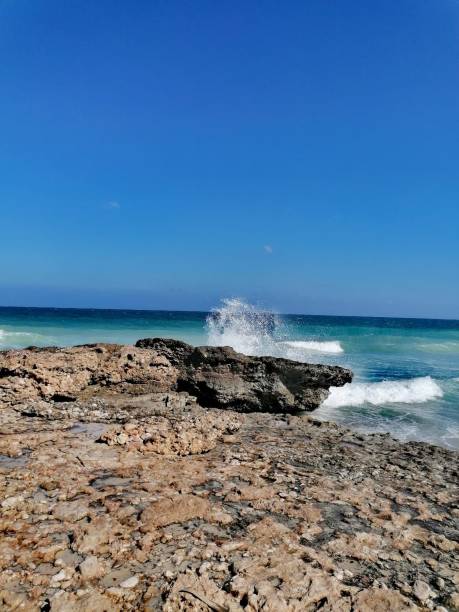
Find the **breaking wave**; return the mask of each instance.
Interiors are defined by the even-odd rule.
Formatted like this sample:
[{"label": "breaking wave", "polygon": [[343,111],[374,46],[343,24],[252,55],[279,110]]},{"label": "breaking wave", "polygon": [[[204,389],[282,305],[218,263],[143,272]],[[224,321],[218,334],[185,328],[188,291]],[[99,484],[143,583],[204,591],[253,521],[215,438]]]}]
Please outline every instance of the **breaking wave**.
[{"label": "breaking wave", "polygon": [[236,351],[251,355],[269,354],[275,347],[274,335],[280,323],[278,317],[272,313],[260,310],[238,298],[222,299],[222,306],[213,310],[208,316],[206,321],[208,344],[214,346],[232,346]]},{"label": "breaking wave", "polygon": [[370,383],[349,383],[341,387],[332,387],[329,396],[322,405],[328,408],[334,408],[346,406],[360,406],[364,404],[370,404],[376,406],[401,403],[408,404],[421,403],[440,398],[444,395],[439,385],[429,376],[411,379],[392,381],[385,381]]},{"label": "breaking wave", "polygon": [[320,353],[331,355],[343,353],[343,349],[339,341],[299,340],[289,340],[286,326],[280,316],[268,311],[259,309],[239,298],[222,299],[222,306],[213,310],[208,316],[206,321],[207,335],[207,343],[214,346],[230,346],[239,352],[250,355],[269,355],[303,361],[310,359]]}]

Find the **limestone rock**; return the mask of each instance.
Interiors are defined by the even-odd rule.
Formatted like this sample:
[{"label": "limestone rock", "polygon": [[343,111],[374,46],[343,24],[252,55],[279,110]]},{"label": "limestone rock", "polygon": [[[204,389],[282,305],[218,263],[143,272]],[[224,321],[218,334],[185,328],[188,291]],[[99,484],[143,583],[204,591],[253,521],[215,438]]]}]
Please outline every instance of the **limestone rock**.
[{"label": "limestone rock", "polygon": [[273,357],[250,357],[236,352],[230,347],[200,347],[194,348],[180,341],[161,339],[144,339],[137,342],[135,347],[152,350],[171,361],[178,370],[177,385],[178,390],[186,391],[197,398],[198,403],[203,406],[226,408],[243,411],[294,412],[301,410],[314,411],[327,396],[330,386],[341,386],[352,380],[352,372],[341,367],[316,364],[306,364]]},{"label": "limestone rock", "polygon": [[[250,357],[236,352],[229,347],[193,347],[180,341],[163,339],[144,339],[131,346],[101,344],[59,349],[58,348],[14,350],[0,353],[0,400],[22,406],[22,413],[50,418],[58,418],[58,411],[70,418],[69,413],[78,418],[90,413],[102,420],[111,403],[122,409],[121,401],[112,394],[142,396],[149,394],[150,404],[159,406],[169,401],[168,394],[175,402],[178,397],[176,392],[186,392],[196,398],[201,406],[243,411],[290,412],[315,410],[327,396],[330,386],[341,386],[352,380],[351,371],[335,366],[305,364],[275,357]],[[136,413],[139,409],[132,400],[129,409]]]},{"label": "limestone rock", "polygon": [[193,495],[181,494],[174,497],[159,500],[151,504],[141,515],[141,521],[144,525],[143,530],[147,530],[158,527],[163,527],[175,523],[181,523],[194,518],[203,518],[210,513],[210,503],[206,499]]},{"label": "limestone rock", "polygon": [[95,578],[98,578],[104,575],[105,571],[104,564],[95,556],[92,555],[85,558],[79,566],[79,570],[81,575],[83,579],[88,580]]},{"label": "limestone rock", "polygon": [[182,418],[158,417],[153,418],[147,423],[137,423],[132,421],[123,427],[113,427],[104,432],[99,441],[111,445],[128,445],[142,452],[153,452],[158,454],[183,456],[207,452],[216,446],[217,442],[226,434],[233,434],[239,429],[241,421],[235,413],[228,412],[222,413],[215,410],[204,410],[196,408],[184,414]]},{"label": "limestone rock", "polygon": [[381,434],[365,435],[303,415],[284,414],[301,406],[312,406],[329,385],[345,381],[351,375],[344,370],[261,358],[246,358],[227,349],[196,349],[180,342],[147,340],[137,347],[107,345],[0,353],[0,609],[62,612],[158,610],[253,612],[439,610],[458,608],[457,557],[459,549],[457,453],[423,443],[401,443]]}]

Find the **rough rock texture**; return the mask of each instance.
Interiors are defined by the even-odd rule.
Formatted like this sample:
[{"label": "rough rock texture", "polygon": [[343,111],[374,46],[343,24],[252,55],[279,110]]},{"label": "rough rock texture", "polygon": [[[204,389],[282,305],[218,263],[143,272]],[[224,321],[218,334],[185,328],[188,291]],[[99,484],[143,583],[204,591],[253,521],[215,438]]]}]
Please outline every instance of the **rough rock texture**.
[{"label": "rough rock texture", "polygon": [[236,352],[230,347],[192,347],[183,342],[166,339],[155,338],[137,341],[136,348],[148,348],[170,361],[178,370],[176,389],[187,392],[196,397],[200,405],[204,406],[235,409],[243,412],[258,411],[281,412],[294,412],[300,410],[315,410],[327,396],[330,386],[341,386],[352,380],[352,374],[349,370],[333,366],[300,363],[285,359],[270,357],[250,357]]},{"label": "rough rock texture", "polygon": [[90,345],[61,349],[52,348],[9,351],[0,354],[0,401],[30,403],[36,399],[60,403],[88,399],[113,392],[134,395],[150,393],[187,392],[196,397],[200,405],[248,411],[292,412],[317,408],[327,395],[330,386],[341,386],[352,379],[351,371],[334,366],[302,364],[288,360],[269,357],[247,357],[228,347],[194,347],[175,340],[147,339],[137,342],[136,347],[104,344]]},{"label": "rough rock texture", "polygon": [[158,392],[169,391],[176,383],[178,373],[168,360],[150,350],[112,344],[81,345],[69,348],[36,348],[5,351],[0,354],[0,399],[7,401],[30,400],[35,398],[50,399],[58,401],[71,401],[83,395],[89,396],[97,394],[101,389],[109,389],[116,387],[117,392]]},{"label": "rough rock texture", "polygon": [[[147,347],[97,347],[52,351],[17,351],[1,355],[0,452],[0,610],[90,612],[138,610],[244,612],[330,611],[361,612],[412,610],[455,610],[459,609],[458,534],[458,454],[423,443],[400,444],[386,435],[365,436],[303,416],[232,412],[200,407],[179,385],[172,391],[170,381],[185,380],[187,364],[195,350],[171,357]],[[81,354],[90,353],[92,365]],[[125,366],[134,361],[132,374]],[[110,354],[117,365],[110,366]]]},{"label": "rough rock texture", "polygon": [[128,445],[132,448],[137,448],[140,452],[147,451],[167,455],[186,455],[206,452],[215,447],[218,440],[225,434],[232,434],[240,428],[240,421],[237,416],[229,412],[225,414],[209,411],[190,410],[189,412],[178,415],[159,416],[144,424],[130,422],[121,427],[111,427],[97,440],[111,445]]}]

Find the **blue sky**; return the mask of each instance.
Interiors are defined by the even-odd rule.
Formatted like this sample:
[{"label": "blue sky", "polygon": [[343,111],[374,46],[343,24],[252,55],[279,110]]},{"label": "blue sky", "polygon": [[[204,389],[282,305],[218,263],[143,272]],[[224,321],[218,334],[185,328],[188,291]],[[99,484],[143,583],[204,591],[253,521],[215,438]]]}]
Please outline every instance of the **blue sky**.
[{"label": "blue sky", "polygon": [[285,312],[411,316],[459,318],[459,3],[452,0],[296,1],[286,2],[142,1],[4,0],[0,1],[0,262],[0,305],[206,309],[225,297],[238,295]]}]

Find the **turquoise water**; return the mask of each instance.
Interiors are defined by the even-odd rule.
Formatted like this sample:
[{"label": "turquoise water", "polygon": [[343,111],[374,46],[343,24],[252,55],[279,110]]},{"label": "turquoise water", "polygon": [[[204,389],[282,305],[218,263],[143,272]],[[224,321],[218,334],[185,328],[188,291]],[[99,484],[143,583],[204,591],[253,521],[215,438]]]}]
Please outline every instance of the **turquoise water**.
[{"label": "turquoise water", "polygon": [[402,440],[421,440],[459,449],[459,321],[379,318],[279,315],[262,312],[239,300],[226,300],[213,316],[199,312],[12,308],[0,308],[0,349],[55,345],[61,346],[97,342],[114,342],[129,343],[143,337],[161,336],[181,339],[194,344],[230,345],[246,354],[271,354],[304,361],[339,364],[351,368],[356,376],[353,383],[341,389],[334,389],[326,402],[315,414],[322,419],[335,421],[365,432],[388,432]]}]

